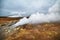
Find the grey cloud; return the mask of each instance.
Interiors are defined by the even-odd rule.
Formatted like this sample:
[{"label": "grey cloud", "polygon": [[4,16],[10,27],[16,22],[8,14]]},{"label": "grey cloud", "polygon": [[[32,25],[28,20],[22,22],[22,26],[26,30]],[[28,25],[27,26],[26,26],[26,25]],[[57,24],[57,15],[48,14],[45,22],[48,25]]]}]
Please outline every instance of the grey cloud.
[{"label": "grey cloud", "polygon": [[6,14],[6,12],[4,12],[4,10],[1,11],[4,12],[4,13],[0,13],[0,14],[4,15],[4,13],[6,14],[6,17],[9,14],[12,15],[12,14],[10,14],[11,12],[14,12],[14,11],[23,11],[23,12],[26,12],[26,14],[24,14],[25,15],[28,14],[28,16],[31,15],[32,13],[35,13],[35,12],[42,12],[45,13],[48,12],[48,10],[52,5],[55,4],[56,0],[3,0],[1,2],[2,9],[5,9],[11,11],[10,13],[8,13],[8,11],[7,12],[8,14]]}]

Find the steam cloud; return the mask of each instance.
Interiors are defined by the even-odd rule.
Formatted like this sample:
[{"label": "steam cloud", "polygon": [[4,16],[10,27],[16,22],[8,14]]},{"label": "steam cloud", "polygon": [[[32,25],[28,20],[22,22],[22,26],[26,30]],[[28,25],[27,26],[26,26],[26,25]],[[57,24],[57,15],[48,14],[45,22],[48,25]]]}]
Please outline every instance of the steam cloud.
[{"label": "steam cloud", "polygon": [[56,13],[55,15],[55,13],[45,14],[35,13],[37,14],[33,14],[28,18],[25,17],[19,20],[16,24],[12,25],[12,26],[16,27],[20,25],[29,24],[35,24],[47,22],[53,22],[60,21],[60,15]]},{"label": "steam cloud", "polygon": [[50,9],[49,7],[48,13],[44,14],[46,13],[42,13],[36,12],[37,13],[32,13],[32,15],[28,18],[25,17],[19,20],[16,24],[12,25],[12,26],[16,27],[20,25],[29,24],[35,24],[47,22],[53,22],[60,21],[60,13],[59,15],[60,11],[59,7],[60,9],[59,2],[56,2]]}]

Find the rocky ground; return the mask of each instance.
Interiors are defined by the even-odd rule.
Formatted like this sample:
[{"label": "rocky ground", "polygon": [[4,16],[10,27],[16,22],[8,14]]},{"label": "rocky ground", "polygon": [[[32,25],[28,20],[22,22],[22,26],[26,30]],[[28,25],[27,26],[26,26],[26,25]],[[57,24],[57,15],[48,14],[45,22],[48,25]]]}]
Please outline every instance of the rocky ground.
[{"label": "rocky ground", "polygon": [[60,40],[60,23],[46,23],[31,25],[33,24],[28,24],[16,27],[17,28],[12,29],[8,29],[11,25],[15,24],[19,19],[15,20],[17,19],[12,20],[14,19],[10,20],[11,19],[7,20],[9,19],[5,20],[7,19],[4,20],[0,18],[0,40]]}]

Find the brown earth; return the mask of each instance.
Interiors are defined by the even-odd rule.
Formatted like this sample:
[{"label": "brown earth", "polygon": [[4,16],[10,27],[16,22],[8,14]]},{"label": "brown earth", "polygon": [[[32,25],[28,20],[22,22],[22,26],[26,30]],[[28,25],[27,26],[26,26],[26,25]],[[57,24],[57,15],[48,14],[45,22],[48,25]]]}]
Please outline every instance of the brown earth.
[{"label": "brown earth", "polygon": [[[32,24],[26,24],[26,25],[19,26],[13,29],[4,29],[9,26],[7,26],[9,23],[11,24],[11,23],[13,23],[19,20],[19,18],[16,19],[16,18],[12,18],[12,19],[11,18],[0,18],[0,30],[3,30],[3,31],[0,31],[0,33],[3,35],[0,35],[0,40],[60,40],[60,23],[42,23],[42,24],[35,24],[35,25],[32,25]],[[7,23],[7,24],[3,25],[4,23]],[[9,21],[7,22],[7,21]],[[15,21],[13,22],[13,21]],[[10,23],[10,22],[12,22]]]}]

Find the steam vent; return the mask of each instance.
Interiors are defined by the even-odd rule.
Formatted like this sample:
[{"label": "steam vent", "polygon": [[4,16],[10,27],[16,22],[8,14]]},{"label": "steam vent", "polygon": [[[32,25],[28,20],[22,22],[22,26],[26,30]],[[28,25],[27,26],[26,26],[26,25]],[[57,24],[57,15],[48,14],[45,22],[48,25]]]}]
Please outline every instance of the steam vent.
[{"label": "steam vent", "polygon": [[34,24],[27,24],[19,26],[13,29],[9,29],[11,25],[12,25],[19,21],[20,18],[9,18],[5,17],[7,18],[0,18],[0,40],[60,40],[60,23],[48,23]]}]

